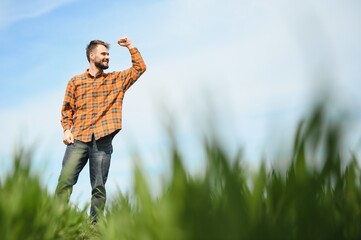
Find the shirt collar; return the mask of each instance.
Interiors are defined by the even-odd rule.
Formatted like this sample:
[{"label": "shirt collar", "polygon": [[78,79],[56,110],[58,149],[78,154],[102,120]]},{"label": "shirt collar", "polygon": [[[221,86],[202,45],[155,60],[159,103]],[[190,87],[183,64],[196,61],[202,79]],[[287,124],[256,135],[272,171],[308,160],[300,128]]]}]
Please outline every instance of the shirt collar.
[{"label": "shirt collar", "polygon": [[89,68],[87,68],[85,72],[86,75],[91,78],[97,78],[101,76],[104,76],[105,75],[103,70],[102,70],[99,72],[98,73],[96,76],[97,77],[95,77],[89,73]]}]

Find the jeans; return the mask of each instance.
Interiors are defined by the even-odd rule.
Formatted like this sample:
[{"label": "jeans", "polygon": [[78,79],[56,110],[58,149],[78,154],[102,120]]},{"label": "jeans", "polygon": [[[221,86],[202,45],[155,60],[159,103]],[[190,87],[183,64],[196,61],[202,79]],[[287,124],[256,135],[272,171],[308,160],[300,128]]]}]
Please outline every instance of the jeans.
[{"label": "jeans", "polygon": [[93,135],[92,142],[83,142],[75,140],[73,144],[68,145],[62,163],[62,169],[60,174],[56,191],[57,196],[69,201],[73,187],[77,182],[80,173],[89,160],[89,165],[90,179],[92,191],[90,214],[95,222],[97,220],[99,212],[103,212],[106,199],[106,195],[105,184],[107,180],[110,164],[111,155],[113,151],[112,142],[114,135],[108,135],[108,136],[95,140]]}]

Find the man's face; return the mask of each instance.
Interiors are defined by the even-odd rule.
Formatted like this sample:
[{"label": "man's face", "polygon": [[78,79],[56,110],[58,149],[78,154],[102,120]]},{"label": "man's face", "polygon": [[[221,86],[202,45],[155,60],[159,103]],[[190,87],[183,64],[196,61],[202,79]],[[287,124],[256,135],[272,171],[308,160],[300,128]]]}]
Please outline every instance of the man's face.
[{"label": "man's face", "polygon": [[105,46],[101,45],[98,45],[95,49],[93,53],[94,63],[96,67],[103,70],[108,68],[109,66],[109,54],[108,50]]}]

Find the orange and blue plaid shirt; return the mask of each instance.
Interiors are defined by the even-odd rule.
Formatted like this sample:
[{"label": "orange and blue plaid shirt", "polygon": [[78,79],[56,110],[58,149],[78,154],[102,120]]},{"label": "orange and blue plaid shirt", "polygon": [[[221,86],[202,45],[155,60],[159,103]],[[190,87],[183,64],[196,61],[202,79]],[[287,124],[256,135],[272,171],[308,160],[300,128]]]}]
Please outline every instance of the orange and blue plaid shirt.
[{"label": "orange and blue plaid shirt", "polygon": [[102,137],[118,132],[122,127],[122,106],[124,94],[145,71],[146,67],[141,55],[137,49],[133,47],[130,51],[132,63],[132,67],[123,71],[107,73],[101,72],[95,78],[88,73],[88,69],[82,74],[73,77],[68,83],[61,111],[62,116],[61,123],[64,130],[71,129],[74,139],[85,142],[91,142],[93,134],[96,140]]}]

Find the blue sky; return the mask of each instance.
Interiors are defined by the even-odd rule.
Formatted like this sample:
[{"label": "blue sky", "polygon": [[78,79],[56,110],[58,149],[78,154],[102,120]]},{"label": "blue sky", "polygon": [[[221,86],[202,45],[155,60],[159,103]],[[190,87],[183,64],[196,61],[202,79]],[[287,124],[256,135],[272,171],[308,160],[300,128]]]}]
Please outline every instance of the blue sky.
[{"label": "blue sky", "polygon": [[[107,187],[112,194],[118,187],[122,192],[130,189],[134,162],[133,151],[139,151],[146,172],[156,193],[161,183],[161,179],[168,171],[170,163],[165,159],[168,143],[166,128],[169,121],[174,122],[173,128],[185,154],[187,167],[191,173],[201,172],[204,163],[199,148],[202,133],[215,131],[230,153],[242,146],[246,163],[253,167],[264,155],[271,162],[289,149],[295,128],[300,119],[307,111],[309,104],[326,88],[333,94],[329,101],[333,109],[341,109],[350,113],[347,141],[349,149],[360,149],[360,116],[361,98],[359,91],[361,84],[361,2],[356,0],[331,0],[292,2],[284,0],[227,0],[223,1],[207,0],[109,1],[93,2],[78,0],[37,1],[3,0],[0,4],[0,71],[1,77],[0,110],[0,173],[4,175],[15,147],[21,143],[34,148],[34,170],[40,172],[50,191],[54,191],[65,148],[62,142],[62,130],[60,124],[60,109],[67,81],[74,75],[82,72],[88,67],[85,55],[85,46],[91,39],[101,39],[110,43],[110,71],[123,69],[130,66],[129,55],[126,49],[117,46],[116,41],[121,36],[127,35],[140,50],[148,66],[147,72],[126,94],[123,112],[123,130],[114,140],[114,153]],[[90,189],[87,169],[84,169],[72,197],[73,202],[84,202],[89,199]]]}]

